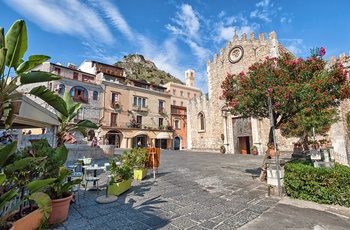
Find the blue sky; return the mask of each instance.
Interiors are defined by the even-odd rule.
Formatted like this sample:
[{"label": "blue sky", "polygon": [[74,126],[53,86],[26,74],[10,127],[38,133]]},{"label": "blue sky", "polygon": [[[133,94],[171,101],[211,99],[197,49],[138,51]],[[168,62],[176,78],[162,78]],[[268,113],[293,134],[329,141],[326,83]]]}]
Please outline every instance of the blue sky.
[{"label": "blue sky", "polygon": [[308,0],[195,0],[182,1],[178,0],[28,0],[0,0],[0,26],[5,28],[5,33],[16,19],[24,19],[27,24],[29,43],[28,54],[45,54],[50,56],[53,63],[60,62],[64,65],[71,63],[78,65],[85,60],[93,60],[110,64],[122,60],[125,55],[137,53],[154,62],[158,68],[167,72],[184,81],[184,72],[188,69],[193,69],[195,73],[195,86],[207,93],[206,60],[213,60],[213,55],[219,53],[220,47],[225,47],[226,41],[231,41],[235,31],[240,36],[245,32],[248,36],[254,32],[256,36],[263,31],[266,35],[272,31],[276,31],[278,40],[298,57],[308,57],[311,48],[322,46],[326,48],[326,60],[331,56],[338,56],[342,53],[349,54],[350,46],[350,16],[349,12],[350,1],[346,0]]}]

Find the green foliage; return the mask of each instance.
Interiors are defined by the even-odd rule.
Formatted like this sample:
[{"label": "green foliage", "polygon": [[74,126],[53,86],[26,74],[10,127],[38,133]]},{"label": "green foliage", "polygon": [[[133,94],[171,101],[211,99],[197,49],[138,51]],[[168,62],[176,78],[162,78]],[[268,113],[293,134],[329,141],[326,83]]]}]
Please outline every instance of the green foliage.
[{"label": "green foliage", "polygon": [[[346,72],[341,64],[337,63],[326,69],[326,61],[315,56],[306,59],[296,58],[290,54],[286,53],[277,58],[271,58],[267,57],[263,62],[251,65],[247,73],[242,72],[239,74],[228,74],[222,85],[223,93],[222,97],[231,108],[233,114],[247,117],[266,118],[270,118],[268,100],[271,97],[275,129],[283,125],[298,124],[294,119],[300,120],[307,116],[313,116],[308,120],[318,119],[317,117],[321,112],[323,118],[333,117],[334,113],[328,113],[327,109],[336,108],[342,100],[350,97],[350,86],[346,79]],[[305,126],[299,130],[304,128],[307,132],[311,131],[309,126]],[[317,125],[323,125],[328,122],[323,122]],[[328,123],[335,120],[329,119]]]},{"label": "green foliage", "polygon": [[63,146],[64,142],[65,142],[63,138],[66,133],[73,132],[77,131],[82,133],[85,138],[87,135],[87,128],[92,128],[97,130],[98,126],[92,122],[88,120],[81,120],[77,123],[75,124],[71,122],[77,115],[82,106],[81,103],[75,103],[68,91],[63,94],[63,103],[60,104],[65,107],[66,111],[69,111],[65,114],[58,112],[57,116],[58,120],[60,123],[60,128],[59,133],[58,131],[56,135],[57,137],[57,147]]},{"label": "green foliage", "polygon": [[146,167],[146,162],[148,161],[149,155],[147,153],[147,148],[134,148],[130,150],[130,152],[133,156],[134,160],[134,167],[139,168],[137,169],[142,169]]},{"label": "green foliage", "polygon": [[[21,218],[24,214],[24,202],[31,201],[30,206],[34,200],[44,214],[47,219],[51,210],[51,201],[48,195],[41,192],[41,190],[36,188],[32,186],[34,182],[38,183],[42,183],[42,188],[49,186],[50,180],[45,183],[41,180],[42,163],[45,161],[45,157],[32,155],[22,152],[11,156],[7,162],[7,165],[3,169],[6,176],[6,182],[8,186],[2,185],[2,189],[8,190],[8,188],[15,187],[15,191],[13,191],[13,195],[19,196],[20,202],[13,208],[19,207],[19,211],[18,213]],[[12,150],[10,151],[15,151],[17,144],[16,142],[9,144],[9,145]],[[15,209],[13,209],[7,213],[4,217],[8,217]],[[7,146],[1,150],[6,152]],[[28,188],[29,193],[25,192]],[[14,197],[12,195],[12,200]],[[3,199],[3,196],[0,197]]]},{"label": "green foliage", "polygon": [[348,207],[350,207],[350,168],[336,163],[334,168],[314,168],[311,161],[301,161],[299,160],[286,163],[284,167],[285,171],[284,178],[284,182],[286,193],[291,197],[315,202],[325,204],[336,204]]},{"label": "green foliage", "polygon": [[118,183],[124,180],[128,180],[132,177],[133,171],[133,163],[132,165],[131,161],[127,160],[124,161],[119,164],[118,165],[112,157],[109,162],[110,164],[110,173],[111,177],[109,183],[110,184]]},{"label": "green foliage", "polygon": [[110,164],[111,179],[110,184],[121,182],[123,180],[127,180],[131,178],[133,173],[133,169],[135,168],[142,169],[146,167],[146,163],[148,160],[147,148],[132,148],[129,152],[124,150],[123,154],[117,157],[121,164],[118,165],[112,157],[109,162]]},{"label": "green foliage", "polygon": [[[26,24],[24,20],[16,20],[5,35],[3,27],[0,27],[0,110],[1,120],[7,130],[11,125],[16,115],[19,111],[21,100],[23,93],[17,90],[20,86],[34,83],[51,81],[61,79],[57,76],[47,72],[30,71],[31,68],[42,63],[50,58],[50,57],[43,55],[31,55],[26,62],[22,59],[27,51],[28,43]],[[55,108],[57,101],[62,101],[59,96],[48,90],[44,86],[38,86],[45,89],[45,95],[36,93],[37,86],[31,94],[37,96],[45,101],[47,98],[51,98],[46,102],[65,115],[68,112],[61,107]],[[13,77],[9,75],[13,71],[17,75]]]}]

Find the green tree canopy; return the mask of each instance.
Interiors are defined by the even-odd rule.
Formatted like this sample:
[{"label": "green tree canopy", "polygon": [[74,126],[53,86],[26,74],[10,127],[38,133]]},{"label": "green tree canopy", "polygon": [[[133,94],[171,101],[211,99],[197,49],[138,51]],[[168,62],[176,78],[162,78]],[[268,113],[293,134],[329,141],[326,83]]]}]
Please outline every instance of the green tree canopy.
[{"label": "green tree canopy", "polygon": [[[271,98],[275,129],[284,125],[304,118],[297,117],[299,116],[310,116],[321,113],[333,115],[333,112],[327,112],[327,110],[338,107],[341,100],[345,99],[350,97],[350,89],[349,84],[346,79],[346,72],[341,63],[336,63],[326,69],[327,62],[315,55],[305,59],[301,58],[296,58],[289,53],[285,53],[277,58],[266,57],[263,62],[253,64],[249,69],[247,73],[242,72],[238,74],[228,74],[221,86],[223,90],[223,95],[222,97],[231,108],[233,114],[248,117],[250,116],[258,118],[270,118],[268,101],[269,97]],[[272,136],[270,131],[269,142],[272,142]]]}]

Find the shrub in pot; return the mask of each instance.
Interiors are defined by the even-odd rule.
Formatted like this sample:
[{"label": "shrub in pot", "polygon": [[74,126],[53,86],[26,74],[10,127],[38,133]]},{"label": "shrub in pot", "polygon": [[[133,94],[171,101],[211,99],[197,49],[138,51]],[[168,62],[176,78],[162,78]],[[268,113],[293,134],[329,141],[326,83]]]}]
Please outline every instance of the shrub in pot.
[{"label": "shrub in pot", "polygon": [[148,168],[146,166],[149,156],[147,153],[147,148],[134,148],[130,150],[130,154],[133,156],[134,164],[134,179],[137,180],[141,180],[146,176],[148,172]]},{"label": "shrub in pot", "polygon": [[[0,224],[0,229],[6,229],[9,222],[14,222],[39,208],[43,214],[40,218],[47,219],[51,210],[51,201],[48,195],[40,191],[48,186],[53,181],[52,179],[40,180],[40,174],[38,170],[42,161],[45,160],[42,157],[28,156],[22,152],[16,154],[17,142],[14,142],[0,149],[0,164],[3,172],[0,176],[1,177],[0,182],[1,186],[0,207],[1,211],[11,201],[16,198],[18,198],[16,205],[9,207],[5,213],[1,213]],[[40,224],[40,219],[31,225],[26,224],[26,227],[38,228]],[[40,182],[40,186],[38,187],[36,182]]]},{"label": "shrub in pot", "polygon": [[112,157],[109,162],[110,164],[110,180],[108,184],[108,195],[119,195],[130,189],[131,185],[133,169],[133,161],[129,158],[125,159],[119,164],[118,165]]}]

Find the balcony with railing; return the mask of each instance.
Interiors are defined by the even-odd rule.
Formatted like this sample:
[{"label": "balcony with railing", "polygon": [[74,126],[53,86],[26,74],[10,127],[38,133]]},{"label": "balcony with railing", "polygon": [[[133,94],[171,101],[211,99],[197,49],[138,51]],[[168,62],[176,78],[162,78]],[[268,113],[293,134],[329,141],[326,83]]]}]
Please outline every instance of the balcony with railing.
[{"label": "balcony with railing", "polygon": [[158,113],[164,115],[162,114],[166,114],[166,111],[164,107],[159,107],[158,109]]},{"label": "balcony with railing", "polygon": [[142,112],[147,112],[148,110],[148,106],[147,105],[143,106],[133,104],[132,109],[133,111]]},{"label": "balcony with railing", "polygon": [[122,111],[122,107],[120,103],[118,102],[112,102],[110,106],[110,108],[118,112]]},{"label": "balcony with railing", "polygon": [[78,96],[74,96],[72,97],[75,102],[82,103],[89,103],[89,102],[88,98],[84,98],[84,97],[80,95]]}]

